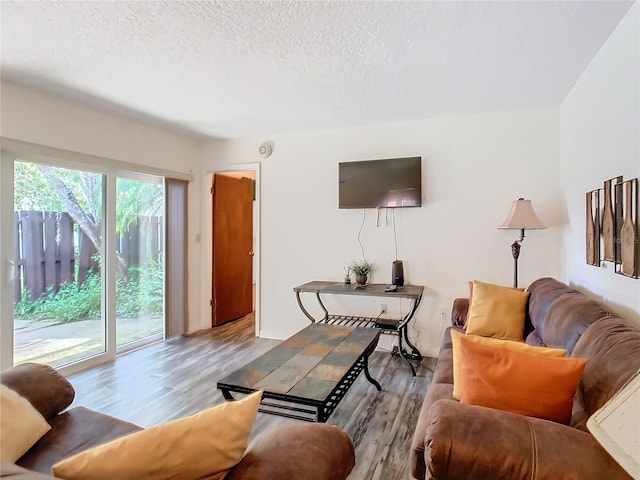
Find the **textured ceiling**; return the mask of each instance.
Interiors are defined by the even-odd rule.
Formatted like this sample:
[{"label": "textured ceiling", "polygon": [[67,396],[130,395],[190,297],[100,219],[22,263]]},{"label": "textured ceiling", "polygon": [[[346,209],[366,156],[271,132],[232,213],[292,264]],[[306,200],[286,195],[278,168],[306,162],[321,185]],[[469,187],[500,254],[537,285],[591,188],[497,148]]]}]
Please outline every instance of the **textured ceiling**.
[{"label": "textured ceiling", "polygon": [[632,4],[627,1],[517,1],[430,2],[426,1],[290,2],[246,1],[213,2],[135,1],[32,2],[1,1],[1,65],[3,78],[74,98],[92,106],[200,137],[241,137],[334,128],[468,113],[557,106]]}]

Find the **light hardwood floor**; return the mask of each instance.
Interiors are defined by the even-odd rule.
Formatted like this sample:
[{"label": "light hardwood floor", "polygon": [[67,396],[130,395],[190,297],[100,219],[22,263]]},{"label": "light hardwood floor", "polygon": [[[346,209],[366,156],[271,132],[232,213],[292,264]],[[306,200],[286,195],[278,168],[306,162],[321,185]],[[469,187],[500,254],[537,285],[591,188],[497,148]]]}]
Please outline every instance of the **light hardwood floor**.
[{"label": "light hardwood floor", "polygon": [[[74,405],[81,405],[146,427],[194,413],[225,401],[216,386],[217,380],[273,347],[278,341],[254,337],[253,317],[248,317],[190,337],[182,337],[153,345],[117,358],[115,362],[105,364],[70,376],[69,380],[77,391]],[[350,435],[356,448],[356,466],[350,476],[350,480],[404,480],[410,478],[408,467],[410,443],[423,399],[431,380],[435,359],[425,358],[417,369],[417,377],[412,377],[407,367],[400,359],[382,351],[375,351],[370,358],[370,373],[384,388],[380,393],[361,374],[327,422],[341,427]],[[252,441],[260,435],[281,425],[298,421],[260,413],[254,426]]]}]

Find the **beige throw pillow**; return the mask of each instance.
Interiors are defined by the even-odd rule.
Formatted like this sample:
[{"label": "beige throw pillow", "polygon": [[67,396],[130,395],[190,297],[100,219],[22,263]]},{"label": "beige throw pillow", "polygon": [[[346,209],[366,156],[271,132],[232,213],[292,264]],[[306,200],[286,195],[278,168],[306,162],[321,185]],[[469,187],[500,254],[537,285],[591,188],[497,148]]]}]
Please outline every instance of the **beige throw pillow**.
[{"label": "beige throw pillow", "polygon": [[0,459],[13,463],[25,453],[51,428],[45,419],[33,406],[29,401],[13,390],[4,385],[0,385]]},{"label": "beige throw pillow", "polygon": [[128,435],[83,452],[53,465],[52,470],[55,476],[67,480],[144,480],[221,478],[243,458],[260,403],[262,392],[258,391],[240,400],[227,402],[194,415],[179,419]]},{"label": "beige throw pillow", "polygon": [[523,337],[526,305],[529,293],[507,287],[481,282],[473,280],[473,296],[471,300],[466,328],[466,333],[509,340],[523,341]]}]

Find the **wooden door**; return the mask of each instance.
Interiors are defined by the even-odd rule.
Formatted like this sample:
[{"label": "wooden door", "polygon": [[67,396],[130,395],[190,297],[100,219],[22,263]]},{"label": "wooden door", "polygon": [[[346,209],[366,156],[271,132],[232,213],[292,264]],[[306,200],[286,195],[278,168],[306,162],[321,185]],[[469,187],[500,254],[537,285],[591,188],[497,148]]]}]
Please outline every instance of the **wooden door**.
[{"label": "wooden door", "polygon": [[252,271],[253,257],[253,199],[254,195],[253,180],[248,178],[237,178],[222,174],[215,174],[213,189],[213,268],[212,325],[216,326],[241,317],[251,312],[253,308],[253,275]]}]

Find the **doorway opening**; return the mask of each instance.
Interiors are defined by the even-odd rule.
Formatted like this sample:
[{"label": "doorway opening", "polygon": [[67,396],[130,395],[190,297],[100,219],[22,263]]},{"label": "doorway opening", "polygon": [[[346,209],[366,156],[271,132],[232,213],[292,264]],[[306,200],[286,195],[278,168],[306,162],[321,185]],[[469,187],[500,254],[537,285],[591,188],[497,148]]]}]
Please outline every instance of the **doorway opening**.
[{"label": "doorway opening", "polygon": [[215,327],[242,319],[252,318],[256,336],[259,336],[259,225],[259,164],[251,164],[211,174],[210,181],[212,198],[211,203],[211,250],[212,254],[211,271],[211,326]]}]

